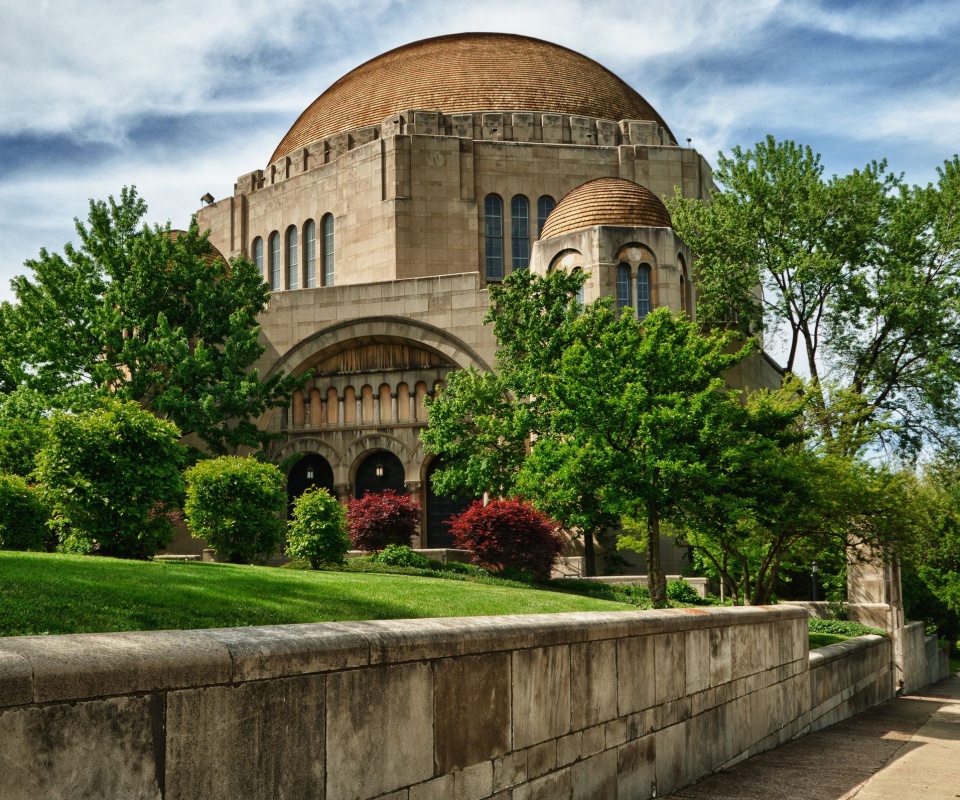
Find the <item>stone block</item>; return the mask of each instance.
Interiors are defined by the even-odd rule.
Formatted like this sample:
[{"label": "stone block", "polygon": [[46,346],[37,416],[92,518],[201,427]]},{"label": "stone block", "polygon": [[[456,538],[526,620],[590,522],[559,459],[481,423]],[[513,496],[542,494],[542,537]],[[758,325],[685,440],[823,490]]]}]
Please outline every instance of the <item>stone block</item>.
[{"label": "stone block", "polygon": [[513,141],[532,141],[534,128],[534,114],[527,112],[512,113]]},{"label": "stone block", "polygon": [[352,800],[359,797],[371,797],[426,780],[433,776],[433,686],[430,666],[422,662],[388,667],[377,667],[332,674],[327,677],[327,782],[326,800]]},{"label": "stone block", "polygon": [[582,745],[582,732],[576,732],[557,740],[557,766],[562,767],[574,762],[580,758]]},{"label": "stone block", "polygon": [[581,753],[583,757],[588,757],[602,751],[606,748],[606,744],[605,725],[601,724],[583,731],[581,743]]},{"label": "stone block", "polygon": [[659,731],[655,734],[656,740],[656,782],[659,795],[666,795],[683,786],[687,783],[687,777],[686,722],[682,722]]},{"label": "stone block", "polygon": [[570,800],[572,789],[570,767],[561,771],[550,774],[516,787],[513,791],[513,800]]},{"label": "stone block", "polygon": [[654,734],[629,742],[617,750],[618,759],[617,770],[618,789],[617,797],[633,800],[644,800],[658,796],[656,765],[656,743]]},{"label": "stone block", "polygon": [[593,118],[577,116],[570,116],[571,140],[572,144],[580,144],[591,145],[596,143],[596,134],[595,121]]},{"label": "stone block", "polygon": [[493,792],[493,769],[492,762],[487,761],[453,773],[453,800],[481,800],[489,797]]},{"label": "stone block", "polygon": [[613,748],[627,741],[628,735],[628,728],[626,719],[621,718],[609,721],[604,726],[604,731],[605,745],[607,749]]},{"label": "stone block", "polygon": [[544,143],[563,143],[563,116],[558,114],[541,114],[542,135]]},{"label": "stone block", "polygon": [[609,120],[596,120],[597,136],[597,144],[603,146],[617,146],[617,134],[619,129],[617,123]]},{"label": "stone block", "polygon": [[499,653],[487,655],[444,659],[436,663],[434,671],[435,747],[435,761],[438,772],[444,773],[463,768],[508,752],[510,748],[510,653]]},{"label": "stone block", "polygon": [[585,760],[579,762],[570,768],[572,795],[572,800],[595,800],[599,798],[616,798],[618,794],[618,753],[616,749],[611,749]]},{"label": "stone block", "polygon": [[564,646],[517,651],[512,657],[513,748],[521,748],[566,734],[570,729],[570,680],[569,649]]},{"label": "stone block", "polygon": [[527,750],[527,779],[531,780],[555,769],[557,765],[557,742],[552,740],[532,747]]},{"label": "stone block", "polygon": [[728,682],[732,679],[732,638],[729,632],[730,628],[723,626],[709,629],[709,654],[710,686],[718,686]]},{"label": "stone block", "polygon": [[511,753],[501,758],[495,759],[493,763],[494,775],[494,791],[501,791],[526,781],[527,750],[519,750]]},{"label": "stone block", "polygon": [[409,792],[409,800],[451,800],[454,796],[454,778],[452,774],[446,774],[434,779],[410,787]]},{"label": "stone block", "polygon": [[481,117],[482,138],[487,141],[501,141],[503,138],[504,123],[503,114],[499,113],[483,113]]},{"label": "stone block", "polygon": [[686,691],[685,675],[686,671],[685,636],[681,631],[674,633],[665,633],[654,637],[656,689],[656,703],[661,704],[683,696]]},{"label": "stone block", "polygon": [[266,800],[279,797],[305,800],[323,795],[324,786],[325,715],[324,711],[325,675],[310,675],[223,687],[212,687],[168,693],[166,722],[167,734],[165,800],[222,800],[242,797],[251,800]]},{"label": "stone block", "polygon": [[617,643],[614,639],[570,645],[570,684],[571,730],[578,730],[616,718],[618,705],[617,690]]},{"label": "stone block", "polygon": [[656,691],[654,653],[654,636],[637,636],[617,640],[617,675],[618,711],[621,716],[633,713],[652,706],[656,700]]},{"label": "stone block", "polygon": [[163,765],[157,756],[163,752],[163,697],[156,696],[124,697],[88,702],[8,709],[0,713],[0,753],[3,765],[0,771],[0,796],[6,800],[46,800],[65,797],[88,798],[142,798],[146,800],[160,800]]},{"label": "stone block", "polygon": [[0,649],[0,707],[11,706],[29,703],[33,701],[33,672],[30,662],[25,658],[17,653]]},{"label": "stone block", "polygon": [[228,650],[206,632],[190,631],[157,631],[145,632],[11,637],[0,643],[0,653],[16,653],[31,663],[35,702],[50,702],[146,692],[203,684],[228,683],[231,678],[231,660]]},{"label": "stone block", "polygon": [[710,659],[710,642],[712,629],[698,629],[689,631],[685,634],[686,682],[687,692],[691,694],[704,691],[711,686],[710,675],[711,666]]},{"label": "stone block", "polygon": [[325,623],[215,629],[208,632],[209,636],[223,645],[228,651],[233,663],[232,679],[237,682],[336,670],[367,665],[370,659],[370,641],[356,630],[346,629],[337,623]]}]

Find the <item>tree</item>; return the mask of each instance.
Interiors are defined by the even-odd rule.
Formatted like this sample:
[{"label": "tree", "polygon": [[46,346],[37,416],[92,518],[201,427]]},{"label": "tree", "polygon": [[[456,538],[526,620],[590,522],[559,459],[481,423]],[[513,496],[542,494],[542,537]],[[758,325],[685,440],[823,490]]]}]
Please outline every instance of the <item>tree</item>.
[{"label": "tree", "polygon": [[371,492],[360,498],[353,499],[348,503],[347,517],[351,542],[357,549],[368,552],[381,551],[389,544],[404,545],[409,546],[419,527],[420,507],[416,500],[408,495],[398,493],[392,490],[386,490],[382,492]]},{"label": "tree", "polygon": [[80,246],[65,245],[64,256],[42,249],[38,258],[25,262],[35,275],[12,280],[17,303],[0,306],[0,376],[7,376],[5,384],[32,389],[51,399],[78,392],[109,394],[135,401],[159,417],[171,419],[185,435],[194,434],[215,454],[242,446],[259,447],[270,435],[258,429],[256,419],[268,409],[286,404],[298,380],[278,374],[262,380],[251,367],[262,352],[255,318],[264,308],[269,293],[255,265],[239,256],[227,264],[193,222],[185,233],[166,227],[140,225],[148,209],[133,188],[124,188],[118,200],[91,201],[87,224],[76,222]]},{"label": "tree", "polygon": [[955,432],[960,403],[956,388],[960,375],[960,157],[943,163],[936,185],[908,186],[901,177],[889,174],[885,162],[874,162],[845,176],[824,179],[820,157],[809,148],[768,138],[750,150],[733,149],[731,157],[720,156],[715,176],[723,190],[712,193],[709,202],[676,198],[670,207],[676,230],[698,255],[698,318],[706,327],[733,327],[745,335],[785,327],[788,334],[787,372],[810,371],[810,392],[819,411],[819,432],[834,452],[850,456],[871,443],[888,441],[914,454],[925,440],[941,440]]},{"label": "tree", "polygon": [[181,471],[186,450],[178,441],[180,433],[173,423],[158,419],[133,402],[110,397],[101,399],[93,410],[79,413],[55,412],[50,420],[48,437],[37,458],[36,475],[51,511],[51,523],[63,549],[124,558],[147,558],[171,540],[174,530],[162,508],[179,505],[183,490]]},{"label": "tree", "polygon": [[478,500],[450,521],[450,528],[456,547],[473,552],[473,563],[486,569],[496,572],[515,570],[526,573],[541,581],[549,580],[553,564],[563,548],[563,541],[554,522],[528,504],[514,500],[495,500],[485,505]]},{"label": "tree", "polygon": [[289,527],[286,550],[290,558],[308,560],[312,569],[317,570],[322,563],[342,564],[351,543],[347,534],[346,515],[342,504],[325,489],[318,487],[311,487],[293,502],[293,518]]},{"label": "tree", "polygon": [[[674,518],[716,483],[726,453],[742,441],[765,436],[764,428],[724,385],[722,374],[749,353],[749,346],[730,351],[732,335],[705,336],[685,317],[660,308],[641,321],[628,314],[618,316],[602,301],[582,310],[574,299],[579,278],[556,273],[544,278],[517,272],[492,293],[491,315],[498,341],[497,376],[484,377],[472,372],[453,374],[442,395],[430,405],[430,427],[421,435],[428,450],[442,453],[450,465],[437,473],[442,491],[458,488],[514,496],[523,492],[535,505],[559,510],[558,519],[568,527],[578,514],[629,515],[645,521],[651,598],[656,606],[666,604],[665,581],[659,558],[660,520]],[[783,429],[794,423],[798,410],[790,408],[769,416],[763,423],[772,430],[774,418]]]},{"label": "tree", "polygon": [[276,465],[244,457],[223,456],[200,461],[185,472],[186,486],[186,501],[184,508],[187,526],[194,537],[204,539],[218,554],[233,563],[246,563],[267,558],[277,551],[283,539],[285,524],[281,517],[286,508],[283,474]]}]

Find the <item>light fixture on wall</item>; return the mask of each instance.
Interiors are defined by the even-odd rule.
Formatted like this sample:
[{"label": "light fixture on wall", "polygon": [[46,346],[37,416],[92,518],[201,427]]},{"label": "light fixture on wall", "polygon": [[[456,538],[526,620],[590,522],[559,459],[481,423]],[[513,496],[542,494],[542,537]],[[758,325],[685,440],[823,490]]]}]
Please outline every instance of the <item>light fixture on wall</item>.
[{"label": "light fixture on wall", "polygon": [[308,466],[306,472],[306,476],[307,480],[311,480],[312,481],[314,477],[314,471],[312,466]]},{"label": "light fixture on wall", "polygon": [[207,192],[201,198],[201,202],[206,205],[210,205],[214,202],[214,198],[211,193]]},{"label": "light fixture on wall", "polygon": [[383,479],[385,474],[384,466],[381,462],[377,462],[375,466],[375,474],[378,479]]}]

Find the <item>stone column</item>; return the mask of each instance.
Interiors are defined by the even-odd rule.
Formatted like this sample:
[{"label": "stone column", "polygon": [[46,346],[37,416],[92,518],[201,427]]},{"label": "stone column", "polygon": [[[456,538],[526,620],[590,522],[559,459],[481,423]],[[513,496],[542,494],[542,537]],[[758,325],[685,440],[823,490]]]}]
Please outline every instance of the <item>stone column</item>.
[{"label": "stone column", "polygon": [[340,503],[345,504],[353,497],[352,484],[347,483],[343,484],[336,484],[334,488],[335,495]]},{"label": "stone column", "polygon": [[343,426],[345,419],[345,396],[338,396],[338,423]]},{"label": "stone column", "polygon": [[397,393],[391,393],[391,421],[394,423],[398,422],[398,397]]},{"label": "stone column", "polygon": [[379,395],[375,395],[373,398],[373,420],[375,424],[381,424],[381,413],[380,406]]},{"label": "stone column", "polygon": [[422,489],[422,483],[419,481],[405,481],[404,485],[409,495],[417,500],[421,508],[421,530],[412,537],[411,548],[418,549],[426,546],[422,528],[424,516],[423,512],[425,505]]}]

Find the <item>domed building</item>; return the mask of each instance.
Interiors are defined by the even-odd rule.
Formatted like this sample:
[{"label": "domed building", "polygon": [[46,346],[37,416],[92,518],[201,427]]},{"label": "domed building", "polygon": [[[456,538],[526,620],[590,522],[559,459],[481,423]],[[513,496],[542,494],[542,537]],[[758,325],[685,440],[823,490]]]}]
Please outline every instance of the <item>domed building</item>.
[{"label": "domed building", "polygon": [[[496,341],[481,321],[488,307],[488,288],[515,270],[583,269],[588,272],[584,300],[606,295],[642,314],[659,305],[693,314],[692,255],[674,232],[662,199],[678,189],[687,197],[706,198],[713,185],[709,164],[693,149],[681,146],[665,122],[642,96],[603,66],[564,47],[520,35],[467,33],[419,41],[378,56],[348,73],[317,98],[283,137],[266,165],[238,178],[234,195],[199,210],[199,223],[224,255],[242,254],[257,263],[273,293],[261,322],[265,351],[258,365],[261,373],[314,371],[310,380],[285,409],[275,410],[260,423],[280,435],[269,455],[278,462],[295,453],[304,453],[288,477],[292,497],[311,485],[324,485],[344,500],[376,488],[395,488],[419,495],[424,511],[421,547],[441,547],[450,544],[442,522],[459,504],[433,493],[428,479],[439,463],[424,454],[417,435],[426,423],[424,399],[434,393],[452,369],[492,367]],[[769,362],[757,357],[729,379],[735,384],[774,385],[779,378]]]}]

